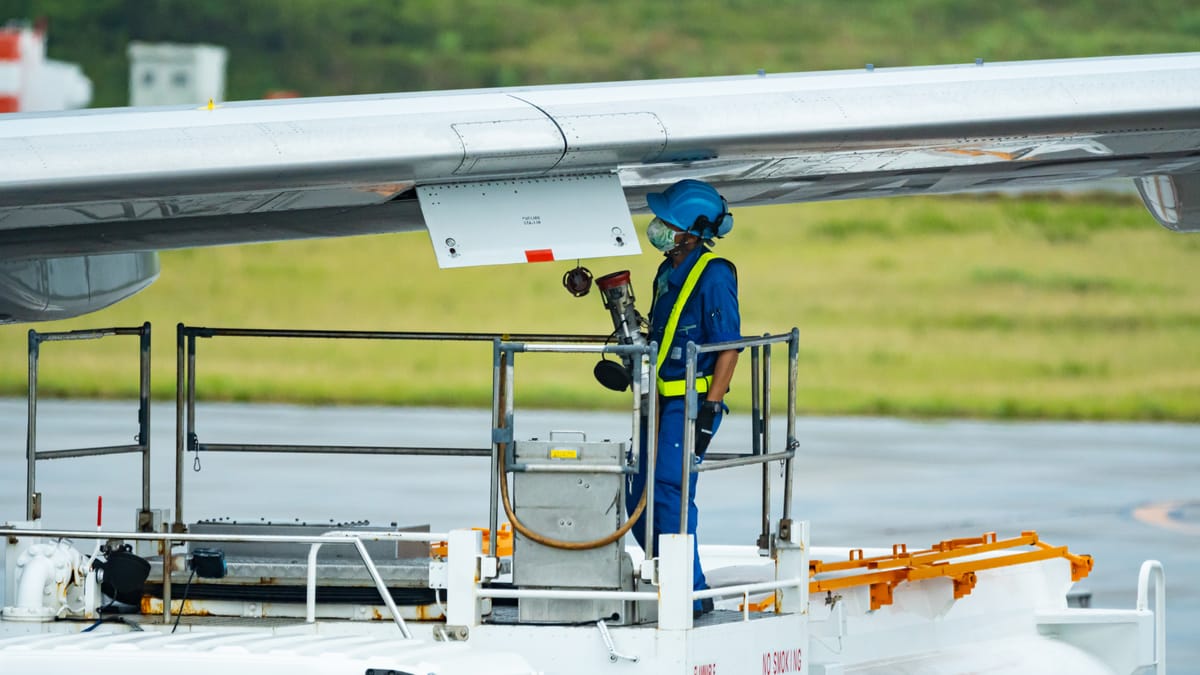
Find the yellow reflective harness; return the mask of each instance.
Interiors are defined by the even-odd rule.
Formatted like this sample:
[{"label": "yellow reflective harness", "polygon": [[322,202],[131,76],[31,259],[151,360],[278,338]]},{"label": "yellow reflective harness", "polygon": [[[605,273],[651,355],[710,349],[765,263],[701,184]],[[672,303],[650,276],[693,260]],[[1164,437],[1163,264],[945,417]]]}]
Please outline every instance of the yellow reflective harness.
[{"label": "yellow reflective harness", "polygon": [[[664,381],[659,374],[672,345],[678,323],[683,310],[702,274],[709,262],[722,259],[705,250],[689,272],[673,306],[664,330],[664,339],[658,353],[656,367],[657,388],[660,395],[670,397],[681,396],[686,393],[686,379]],[[707,393],[712,380],[712,374],[696,378],[696,389],[698,393]]]}]

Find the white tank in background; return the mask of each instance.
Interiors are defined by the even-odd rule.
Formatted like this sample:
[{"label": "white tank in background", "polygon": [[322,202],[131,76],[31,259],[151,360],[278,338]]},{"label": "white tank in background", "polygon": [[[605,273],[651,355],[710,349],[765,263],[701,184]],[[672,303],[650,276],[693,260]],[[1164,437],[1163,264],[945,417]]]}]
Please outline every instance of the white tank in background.
[{"label": "white tank in background", "polygon": [[226,48],[202,44],[143,43],[135,41],[129,44],[127,50],[130,62],[130,106],[139,106],[201,104],[224,101]]},{"label": "white tank in background", "polygon": [[86,107],[90,103],[92,95],[92,83],[78,65],[46,58],[46,30],[41,27],[35,27],[27,22],[10,21],[0,28],[0,112],[27,112],[60,110]]}]

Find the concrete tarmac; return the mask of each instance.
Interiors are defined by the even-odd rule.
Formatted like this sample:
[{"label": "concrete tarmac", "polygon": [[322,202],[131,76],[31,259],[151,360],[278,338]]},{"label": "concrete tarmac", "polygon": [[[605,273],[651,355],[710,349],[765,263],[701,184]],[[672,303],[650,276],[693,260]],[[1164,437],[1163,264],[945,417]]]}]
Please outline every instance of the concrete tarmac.
[{"label": "concrete tarmac", "polygon": [[[1168,657],[1172,673],[1200,673],[1200,424],[920,422],[864,418],[799,419],[793,518],[811,521],[813,544],[869,547],[905,543],[912,550],[943,540],[995,531],[1002,538],[1035,529],[1043,541],[1095,556],[1095,570],[1076,587],[1091,592],[1092,606],[1130,608],[1135,604],[1138,569],[1143,559],[1161,560],[1167,575]],[[198,460],[189,452],[184,461],[184,521],[223,517],[244,521],[346,521],[366,519],[374,523],[429,524],[436,530],[487,523],[488,460],[471,458],[204,453]],[[489,411],[215,404],[198,407],[197,431],[200,441],[489,448],[491,419]],[[122,455],[38,462],[37,487],[44,495],[45,524],[55,527],[93,528],[97,495],[104,496],[106,528],[131,528],[141,497],[139,456]],[[759,535],[761,468],[747,467],[702,474],[699,487],[701,543],[753,544]],[[129,444],[138,427],[134,402],[41,402],[38,409],[38,450]],[[26,406],[24,400],[0,399],[0,518],[18,520],[24,515]],[[516,438],[547,437],[550,431],[584,431],[590,440],[628,440],[631,420],[621,413],[517,412]],[[174,405],[159,403],[153,409],[151,498],[154,508],[174,508]],[[734,414],[725,422],[714,444],[714,451],[748,451],[750,426],[747,416]],[[781,469],[771,465],[772,521],[779,518],[782,499]],[[772,423],[772,450],[781,449],[786,437],[781,418]]]}]

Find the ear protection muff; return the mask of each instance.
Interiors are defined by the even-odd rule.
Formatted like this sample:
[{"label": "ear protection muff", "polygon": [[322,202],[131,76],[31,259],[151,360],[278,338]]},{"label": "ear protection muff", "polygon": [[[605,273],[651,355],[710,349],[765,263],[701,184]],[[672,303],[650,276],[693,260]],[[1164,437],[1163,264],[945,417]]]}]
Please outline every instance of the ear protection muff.
[{"label": "ear protection muff", "polygon": [[728,211],[727,201],[721,196],[722,212],[715,221],[711,220],[705,214],[697,217],[689,231],[695,231],[703,239],[722,238],[732,230],[733,224],[733,215]]}]

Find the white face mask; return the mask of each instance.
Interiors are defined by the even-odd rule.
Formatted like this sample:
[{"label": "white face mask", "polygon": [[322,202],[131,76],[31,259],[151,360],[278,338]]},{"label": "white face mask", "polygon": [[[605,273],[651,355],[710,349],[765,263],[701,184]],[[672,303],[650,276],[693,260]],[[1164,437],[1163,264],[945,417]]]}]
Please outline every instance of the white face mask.
[{"label": "white face mask", "polygon": [[678,231],[673,229],[662,220],[657,217],[652,220],[647,229],[646,233],[650,244],[658,250],[665,253],[676,247],[675,238]]}]

